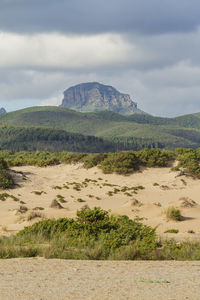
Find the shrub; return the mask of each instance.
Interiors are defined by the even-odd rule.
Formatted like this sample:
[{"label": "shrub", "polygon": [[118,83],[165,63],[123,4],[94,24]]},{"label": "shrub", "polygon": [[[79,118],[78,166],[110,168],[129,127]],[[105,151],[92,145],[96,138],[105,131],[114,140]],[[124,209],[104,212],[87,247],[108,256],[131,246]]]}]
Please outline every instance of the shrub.
[{"label": "shrub", "polygon": [[57,199],[62,203],[66,203],[67,202],[64,197],[65,196],[63,196],[59,194],[55,196],[57,197]]},{"label": "shrub", "polygon": [[122,174],[124,175],[129,174],[139,169],[139,160],[137,156],[134,151],[130,151],[126,152],[123,152],[109,153],[107,157],[101,163],[99,167],[103,170],[104,173],[112,173],[114,172],[118,174]]},{"label": "shrub", "polygon": [[181,148],[175,150],[178,155],[177,160],[179,161],[178,165],[179,169],[181,167],[185,169],[185,171],[191,174],[196,176],[196,177],[200,178],[200,164],[199,166],[200,161],[200,157],[199,153],[200,153],[199,149],[195,150],[191,149],[179,149]]},{"label": "shrub", "polygon": [[0,158],[0,169],[8,169],[8,166],[6,161],[2,158]]},{"label": "shrub", "polygon": [[82,161],[83,158],[87,156],[87,154],[85,153],[67,153],[65,157],[64,158],[64,162],[69,164],[73,163],[77,163]]},{"label": "shrub", "polygon": [[78,211],[76,219],[61,218],[56,220],[52,219],[43,220],[25,228],[15,235],[8,237],[0,238],[0,258],[23,257],[28,256],[32,257],[37,255],[49,258],[78,259],[104,259],[133,260],[139,259],[152,260],[200,260],[200,242],[182,242],[178,243],[173,239],[158,242],[156,238],[155,228],[144,225],[138,221],[129,219],[127,216],[111,216],[108,212],[96,207],[92,209],[85,207]]},{"label": "shrub", "polygon": [[80,198],[79,199],[78,197],[77,202],[81,202],[79,203],[84,202],[86,201]]},{"label": "shrub", "polygon": [[94,245],[99,245],[103,250],[103,255],[108,256],[111,250],[123,246],[127,245],[132,241],[139,241],[142,243],[142,247],[147,248],[154,248],[156,245],[156,238],[155,229],[132,220],[131,220],[126,216],[117,216],[119,217],[110,216],[108,212],[98,207],[91,209],[85,207],[78,211],[77,212],[77,220],[66,218],[43,220],[25,228],[17,234],[17,237],[21,237],[25,240],[29,240],[31,239],[38,240],[38,237],[48,239],[58,239],[62,238],[68,240],[68,244],[72,244],[77,248],[79,244],[82,248],[87,247],[94,247]]},{"label": "shrub", "polygon": [[84,167],[87,168],[91,168],[98,165],[100,163],[105,159],[108,155],[104,153],[100,153],[98,154],[90,154],[82,158],[83,164],[84,162]]},{"label": "shrub", "polygon": [[34,193],[35,195],[39,195],[46,194],[46,192],[42,191],[33,191],[30,193]]},{"label": "shrub", "polygon": [[14,181],[12,177],[8,171],[4,169],[0,169],[0,189],[5,189],[12,188],[14,185]]},{"label": "shrub", "polygon": [[0,200],[2,201],[6,201],[6,199],[10,197],[10,195],[6,193],[1,193],[0,196]]},{"label": "shrub", "polygon": [[166,211],[166,217],[168,221],[171,220],[177,221],[181,221],[182,219],[181,213],[179,209],[176,209],[176,208],[172,206],[173,207],[168,207],[168,209]]},{"label": "shrub", "polygon": [[36,218],[42,218],[45,216],[43,214],[37,211],[34,211],[30,212],[30,213],[27,217],[27,221],[30,221]]},{"label": "shrub", "polygon": [[169,161],[173,159],[174,158],[174,154],[172,151],[157,149],[147,149],[147,148],[137,152],[137,155],[142,165],[149,167],[153,167],[157,166],[160,167],[164,167],[168,166]]},{"label": "shrub", "polygon": [[167,229],[169,230],[165,231],[165,233],[172,233],[176,234],[180,231],[177,229]]}]

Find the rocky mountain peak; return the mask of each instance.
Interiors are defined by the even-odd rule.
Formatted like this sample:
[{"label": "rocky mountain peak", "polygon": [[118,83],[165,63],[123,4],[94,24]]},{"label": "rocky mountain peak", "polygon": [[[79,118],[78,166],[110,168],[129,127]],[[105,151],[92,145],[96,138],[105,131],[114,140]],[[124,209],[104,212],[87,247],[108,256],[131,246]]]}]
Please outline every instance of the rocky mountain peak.
[{"label": "rocky mountain peak", "polygon": [[0,108],[0,114],[5,114],[6,112],[5,108],[1,107],[3,108]]},{"label": "rocky mountain peak", "polygon": [[107,110],[116,112],[122,114],[126,115],[136,113],[142,113],[142,111],[137,108],[137,103],[131,100],[130,95],[121,93],[111,86],[101,84],[97,82],[90,82],[88,83],[82,83],[71,87],[64,91],[64,98],[61,105],[63,107],[68,108],[79,111],[85,112],[96,111],[100,111]]}]

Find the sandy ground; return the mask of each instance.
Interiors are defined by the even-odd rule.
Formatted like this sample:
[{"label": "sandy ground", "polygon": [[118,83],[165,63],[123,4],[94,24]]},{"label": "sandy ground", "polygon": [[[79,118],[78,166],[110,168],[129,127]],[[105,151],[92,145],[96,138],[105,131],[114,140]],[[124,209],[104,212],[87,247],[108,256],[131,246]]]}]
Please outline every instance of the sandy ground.
[{"label": "sandy ground", "polygon": [[[15,202],[12,198],[7,198],[6,201],[0,201],[0,234],[9,235],[38,220],[27,221],[27,217],[33,209],[39,207],[44,209],[39,211],[45,217],[74,217],[77,210],[86,205],[90,207],[99,206],[106,210],[110,209],[113,214],[126,214],[133,219],[137,217],[143,218],[143,222],[152,226],[158,226],[157,233],[163,237],[175,237],[178,239],[199,239],[200,235],[200,181],[190,177],[178,176],[178,172],[173,171],[169,168],[148,168],[128,176],[112,174],[105,175],[97,168],[86,170],[79,164],[75,165],[61,165],[41,168],[29,166],[16,167],[12,169],[17,185],[14,189],[5,192],[16,197],[20,200]],[[179,222],[171,221],[167,222],[165,212],[168,207],[172,205],[180,209],[183,216],[183,221]],[[51,201],[57,198],[57,195],[61,195],[66,202],[62,203],[63,209],[50,208]],[[171,228],[180,230],[178,234],[168,234],[164,232]],[[123,187],[130,188],[143,185],[144,189],[132,190],[123,191]],[[17,211],[21,205],[27,206],[28,210],[25,214]],[[186,198],[189,207],[182,207],[184,201],[179,198]],[[195,233],[187,233],[191,231]],[[39,196],[37,192],[41,193]]]},{"label": "sandy ground", "polygon": [[107,300],[118,300],[122,299],[147,300],[155,299],[164,300],[182,300],[186,299],[195,300],[200,300],[200,262],[181,262],[167,261],[161,262],[139,261],[88,261],[54,260],[47,260],[40,258],[35,259],[22,259],[0,260],[0,300],[80,300],[96,300],[100,299]]}]

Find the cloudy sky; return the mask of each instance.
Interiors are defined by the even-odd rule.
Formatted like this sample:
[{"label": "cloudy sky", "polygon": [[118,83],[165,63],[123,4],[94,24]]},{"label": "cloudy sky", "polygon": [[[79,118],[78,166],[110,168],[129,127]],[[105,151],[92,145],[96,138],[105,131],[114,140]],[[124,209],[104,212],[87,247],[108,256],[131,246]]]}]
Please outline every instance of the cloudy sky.
[{"label": "cloudy sky", "polygon": [[96,81],[113,86],[122,92],[129,93],[140,108],[154,115],[167,116],[173,116],[190,113],[200,112],[200,0],[194,0],[36,0],[0,0],[0,107],[3,106],[9,111],[35,105],[57,105],[61,103],[63,91],[70,86],[83,82]]}]

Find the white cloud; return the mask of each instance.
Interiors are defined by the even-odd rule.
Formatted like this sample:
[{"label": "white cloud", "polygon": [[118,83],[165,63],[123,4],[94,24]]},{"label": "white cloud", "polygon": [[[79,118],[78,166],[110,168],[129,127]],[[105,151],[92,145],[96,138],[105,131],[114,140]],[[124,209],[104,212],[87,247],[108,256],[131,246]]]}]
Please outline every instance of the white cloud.
[{"label": "white cloud", "polygon": [[91,36],[67,36],[55,33],[31,35],[21,35],[2,32],[0,35],[0,67],[5,68],[14,68],[18,67],[23,68],[45,68],[50,69],[54,68],[65,69],[81,69],[107,66],[117,64],[124,64],[128,63],[130,54],[132,47],[122,39],[120,35],[116,34],[103,34]]},{"label": "white cloud", "polygon": [[63,95],[58,95],[58,96],[47,98],[49,99],[45,99],[38,105],[43,106],[58,106],[60,105],[62,101]]}]

